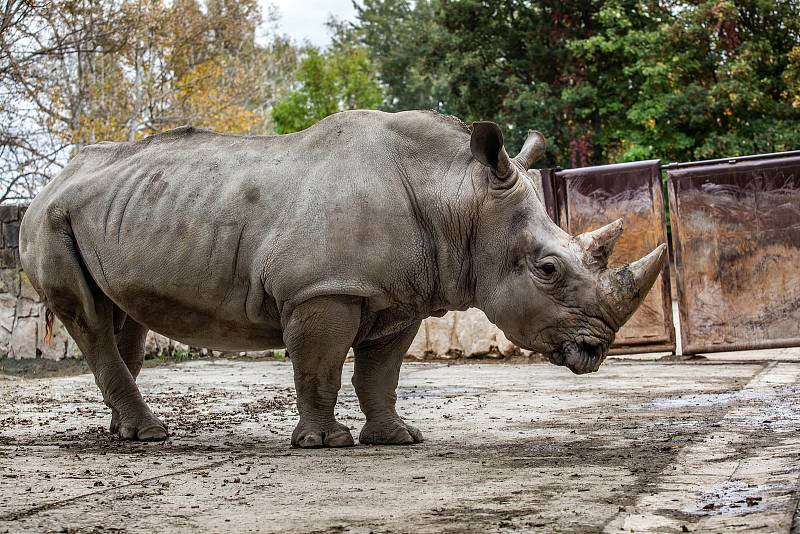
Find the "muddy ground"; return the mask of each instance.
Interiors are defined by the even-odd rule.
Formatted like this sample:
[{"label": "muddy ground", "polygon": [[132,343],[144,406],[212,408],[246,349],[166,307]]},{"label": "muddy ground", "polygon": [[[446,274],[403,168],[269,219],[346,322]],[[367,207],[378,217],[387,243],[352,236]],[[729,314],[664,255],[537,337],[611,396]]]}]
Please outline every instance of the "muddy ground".
[{"label": "muddy ground", "polygon": [[[360,446],[334,450],[298,450],[289,448],[289,437],[296,420],[290,363],[216,360],[145,369],[139,379],[145,396],[170,427],[173,437],[164,444],[123,443],[105,432],[110,418],[90,375],[34,379],[0,375],[0,532],[484,532],[489,531],[606,532],[791,532],[800,472],[800,362],[608,362],[598,374],[579,377],[549,364],[468,364],[421,363],[404,365],[398,409],[424,431],[426,443],[409,447]],[[353,367],[347,364],[338,415],[356,434],[364,422],[349,380]]]}]

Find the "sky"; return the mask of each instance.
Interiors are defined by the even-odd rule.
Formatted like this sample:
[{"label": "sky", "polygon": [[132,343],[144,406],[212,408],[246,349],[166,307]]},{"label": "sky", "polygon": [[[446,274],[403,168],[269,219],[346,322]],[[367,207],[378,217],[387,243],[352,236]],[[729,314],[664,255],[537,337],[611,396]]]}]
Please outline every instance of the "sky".
[{"label": "sky", "polygon": [[351,0],[260,0],[263,9],[265,14],[270,3],[279,9],[280,17],[278,24],[277,33],[286,34],[299,43],[308,40],[311,44],[321,47],[328,45],[330,41],[330,35],[325,24],[331,14],[346,20],[354,20],[355,12]]}]

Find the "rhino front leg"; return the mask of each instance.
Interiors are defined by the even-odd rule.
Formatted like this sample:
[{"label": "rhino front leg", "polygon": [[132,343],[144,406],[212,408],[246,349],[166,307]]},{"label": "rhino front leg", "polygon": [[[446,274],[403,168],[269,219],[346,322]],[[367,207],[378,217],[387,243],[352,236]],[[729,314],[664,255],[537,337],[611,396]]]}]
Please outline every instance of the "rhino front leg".
[{"label": "rhino front leg", "polygon": [[318,297],[302,303],[294,309],[284,329],[284,340],[293,365],[299,415],[300,420],[292,435],[292,447],[308,448],[353,446],[354,441],[348,427],[335,421],[334,410],[341,383],[342,368],[348,351],[358,332],[361,308],[359,299],[350,297]]},{"label": "rhino front leg", "polygon": [[421,322],[417,321],[405,329],[393,335],[363,344],[355,348],[355,370],[352,381],[362,410],[367,417],[367,421],[359,436],[360,444],[408,444],[419,443],[423,441],[421,432],[404,421],[395,410],[397,388],[400,368],[405,355],[419,329]]}]

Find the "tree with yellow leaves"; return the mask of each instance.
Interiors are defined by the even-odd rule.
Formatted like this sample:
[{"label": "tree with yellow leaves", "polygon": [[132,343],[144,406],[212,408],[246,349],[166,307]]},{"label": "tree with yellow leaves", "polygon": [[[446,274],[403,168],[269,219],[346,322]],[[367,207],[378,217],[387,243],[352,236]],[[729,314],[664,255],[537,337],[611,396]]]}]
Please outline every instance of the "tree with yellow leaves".
[{"label": "tree with yellow leaves", "polygon": [[257,0],[77,0],[56,0],[40,3],[27,0],[4,0],[0,9],[0,139],[0,183],[7,192],[0,201],[29,198],[79,146],[105,140],[133,140],[187,123],[229,133],[267,133],[273,131],[270,109],[288,90],[298,63],[296,48],[284,38],[275,36],[266,45],[256,42],[256,32],[264,19]]}]

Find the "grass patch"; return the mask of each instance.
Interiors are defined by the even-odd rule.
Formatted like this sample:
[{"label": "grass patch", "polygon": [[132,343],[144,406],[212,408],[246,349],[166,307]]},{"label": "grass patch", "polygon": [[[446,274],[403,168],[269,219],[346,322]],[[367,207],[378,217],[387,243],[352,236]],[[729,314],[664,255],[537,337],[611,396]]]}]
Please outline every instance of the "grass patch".
[{"label": "grass patch", "polygon": [[145,357],[144,367],[148,368],[163,365],[181,363],[193,360],[200,359],[210,358],[212,354],[193,347],[181,347],[172,346],[160,349],[157,353],[146,354]]}]

